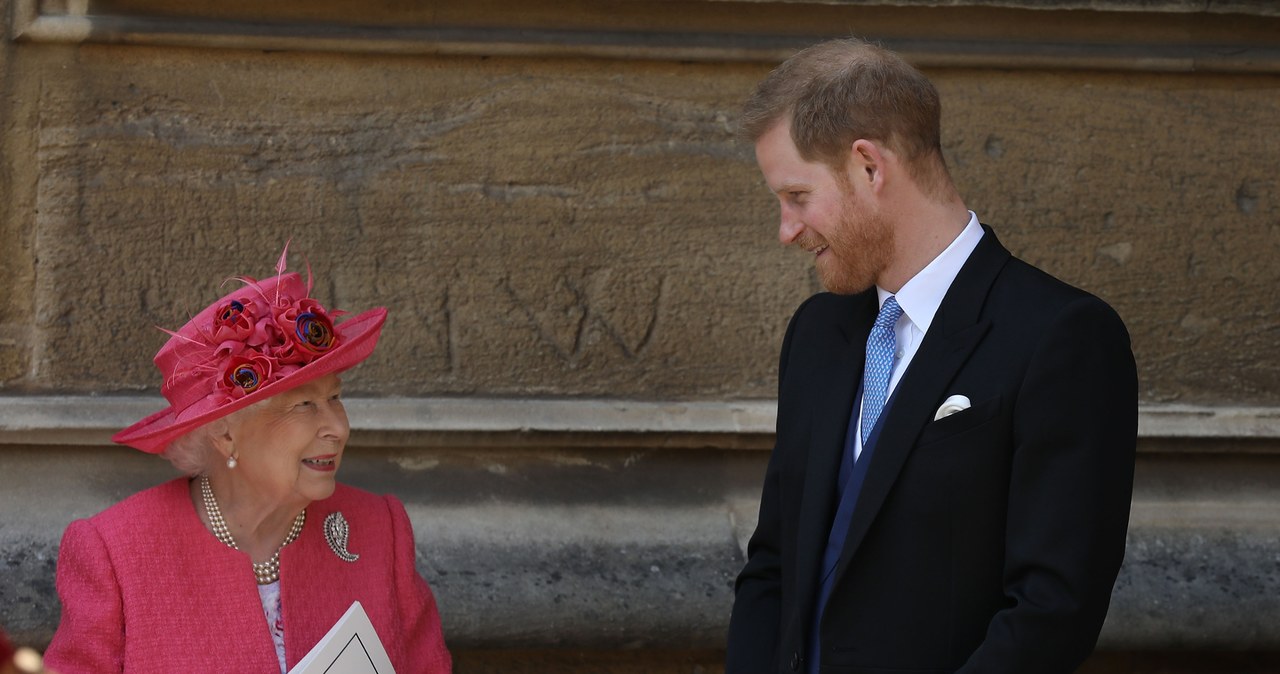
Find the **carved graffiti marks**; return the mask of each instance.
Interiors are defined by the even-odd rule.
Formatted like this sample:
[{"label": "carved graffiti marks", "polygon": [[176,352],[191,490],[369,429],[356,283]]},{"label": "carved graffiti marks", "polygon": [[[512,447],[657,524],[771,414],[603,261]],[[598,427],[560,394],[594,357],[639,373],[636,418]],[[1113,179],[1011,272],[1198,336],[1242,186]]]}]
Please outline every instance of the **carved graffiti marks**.
[{"label": "carved graffiti marks", "polygon": [[649,156],[671,157],[676,156],[738,160],[744,157],[743,148],[733,143],[729,109],[737,105],[737,100],[730,103],[681,99],[667,99],[643,92],[624,91],[616,92],[600,101],[602,115],[612,115],[614,121],[600,128],[609,130],[608,136],[598,132],[585,134],[574,151],[581,156],[599,155],[644,157]]},{"label": "carved graffiti marks", "polygon": [[640,359],[652,342],[659,322],[660,310],[668,289],[666,275],[602,267],[535,277],[531,275],[508,275],[501,280],[501,287],[519,313],[536,332],[542,343],[551,348],[560,359],[571,366],[576,366],[602,342],[610,344],[627,359]]}]

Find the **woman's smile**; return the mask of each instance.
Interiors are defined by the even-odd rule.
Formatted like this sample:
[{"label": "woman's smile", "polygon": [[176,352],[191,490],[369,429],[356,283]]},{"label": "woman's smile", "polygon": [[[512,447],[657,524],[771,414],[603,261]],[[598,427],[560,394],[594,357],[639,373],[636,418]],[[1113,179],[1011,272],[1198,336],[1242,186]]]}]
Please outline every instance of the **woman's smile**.
[{"label": "woman's smile", "polygon": [[302,464],[310,469],[322,472],[331,472],[336,470],[337,464],[336,462],[337,454],[327,454],[327,455],[305,458],[302,460]]}]

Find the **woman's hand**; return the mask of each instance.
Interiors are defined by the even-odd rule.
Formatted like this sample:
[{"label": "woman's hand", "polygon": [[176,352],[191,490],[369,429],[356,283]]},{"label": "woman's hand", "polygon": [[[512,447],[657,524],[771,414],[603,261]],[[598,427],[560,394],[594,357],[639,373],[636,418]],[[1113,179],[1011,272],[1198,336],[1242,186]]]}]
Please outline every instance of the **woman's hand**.
[{"label": "woman's hand", "polygon": [[45,669],[43,665],[43,657],[33,649],[23,647],[16,650],[11,661],[0,667],[0,674],[57,674],[51,670]]}]

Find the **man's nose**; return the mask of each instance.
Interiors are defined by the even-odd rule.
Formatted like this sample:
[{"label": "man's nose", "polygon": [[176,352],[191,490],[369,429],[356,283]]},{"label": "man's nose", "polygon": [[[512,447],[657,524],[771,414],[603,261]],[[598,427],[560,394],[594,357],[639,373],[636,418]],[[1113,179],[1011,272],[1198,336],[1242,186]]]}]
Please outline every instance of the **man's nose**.
[{"label": "man's nose", "polygon": [[803,225],[800,219],[788,208],[784,205],[781,209],[779,231],[779,241],[784,245],[792,245],[803,230]]}]

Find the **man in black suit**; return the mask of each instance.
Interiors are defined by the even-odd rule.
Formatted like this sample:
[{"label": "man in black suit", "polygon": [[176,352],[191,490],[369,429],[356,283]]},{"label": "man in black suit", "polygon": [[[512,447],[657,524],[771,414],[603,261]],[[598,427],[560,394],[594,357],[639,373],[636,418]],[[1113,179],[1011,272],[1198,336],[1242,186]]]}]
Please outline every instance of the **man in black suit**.
[{"label": "man in black suit", "polygon": [[941,157],[938,93],[924,76],[892,53],[855,39],[814,45],[785,62],[760,84],[743,111],[742,134],[754,142],[759,167],[781,206],[780,239],[812,253],[826,292],[800,305],[781,345],[777,440],[766,472],[758,523],[737,585],[729,635],[726,672],[999,672],[1035,674],[1075,671],[1095,646],[1123,555],[1132,487],[1137,419],[1137,382],[1128,333],[1109,305],[1014,258],[963,203]]}]

